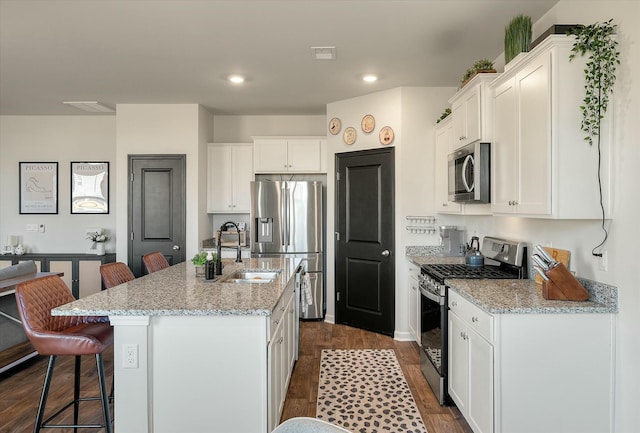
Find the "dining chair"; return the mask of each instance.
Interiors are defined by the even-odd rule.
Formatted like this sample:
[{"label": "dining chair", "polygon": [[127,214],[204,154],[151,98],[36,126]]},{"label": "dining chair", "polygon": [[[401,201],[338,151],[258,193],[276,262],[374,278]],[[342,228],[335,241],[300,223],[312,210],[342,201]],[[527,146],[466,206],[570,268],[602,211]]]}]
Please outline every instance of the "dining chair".
[{"label": "dining chair", "polygon": [[142,260],[146,270],[148,274],[167,268],[170,266],[168,262],[164,256],[161,252],[153,252],[143,256]]},{"label": "dining chair", "polygon": [[105,288],[107,289],[135,279],[134,274],[126,264],[122,262],[112,262],[100,266],[100,274]]},{"label": "dining chair", "polygon": [[[34,433],[38,433],[43,428],[76,428],[104,428],[106,433],[112,433],[112,423],[106,385],[102,352],[113,344],[113,329],[105,317],[83,316],[51,316],[51,310],[75,300],[68,287],[58,275],[52,275],[28,281],[17,285],[15,291],[16,301],[24,331],[31,343],[40,355],[49,355],[49,360],[34,426]],[[75,356],[74,381],[74,399],[45,419],[44,418],[55,362],[58,356]],[[81,355],[95,355],[100,393],[100,397],[80,397]],[[102,406],[103,424],[79,424],[79,402],[100,399]],[[51,424],[51,422],[73,405],[73,424]]]}]

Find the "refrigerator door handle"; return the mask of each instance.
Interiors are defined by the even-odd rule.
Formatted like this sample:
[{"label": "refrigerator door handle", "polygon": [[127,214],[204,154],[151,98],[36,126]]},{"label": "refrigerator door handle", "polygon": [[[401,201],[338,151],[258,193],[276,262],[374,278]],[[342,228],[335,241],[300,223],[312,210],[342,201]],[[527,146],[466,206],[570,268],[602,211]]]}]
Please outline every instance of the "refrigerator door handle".
[{"label": "refrigerator door handle", "polygon": [[282,234],[283,244],[286,252],[289,241],[289,229],[288,231],[289,222],[288,217],[289,217],[288,213],[289,205],[288,206],[289,198],[289,190],[288,186],[285,182],[283,185],[283,192],[282,197],[283,195],[281,214],[282,212]]}]

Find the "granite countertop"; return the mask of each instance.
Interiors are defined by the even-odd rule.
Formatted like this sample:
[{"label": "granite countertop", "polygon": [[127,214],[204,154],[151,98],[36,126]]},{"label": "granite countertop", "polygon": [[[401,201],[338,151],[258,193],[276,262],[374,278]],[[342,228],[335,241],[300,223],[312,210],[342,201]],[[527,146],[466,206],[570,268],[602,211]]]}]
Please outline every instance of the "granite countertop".
[{"label": "granite countertop", "polygon": [[447,279],[446,283],[450,288],[482,309],[493,314],[511,314],[536,313],[541,314],[576,313],[617,313],[617,287],[596,283],[589,280],[580,280],[581,284],[590,292],[590,301],[574,301],[546,300],[542,295],[541,286],[536,286],[535,282],[531,280],[461,279]]},{"label": "granite countertop", "polygon": [[[611,286],[586,279],[578,278],[579,282],[586,288],[590,295],[589,301],[572,301],[546,300],[542,295],[541,287],[532,280],[466,279],[447,279],[446,283],[450,288],[482,309],[492,314],[524,314],[539,313],[548,314],[571,313],[618,313],[617,287]],[[439,257],[438,254],[443,250],[439,246],[420,246],[406,248],[406,256],[409,261],[418,266],[429,264],[464,263],[464,257]]]},{"label": "granite countertop", "polygon": [[[195,275],[195,267],[190,263],[184,262],[75,301],[52,310],[53,316],[190,316],[225,315],[270,315],[299,264],[301,259],[283,258],[252,258],[236,264],[234,259],[223,259],[223,275],[211,281]],[[239,269],[267,271],[281,270],[280,278],[271,283],[238,284],[224,282],[225,278]]]}]

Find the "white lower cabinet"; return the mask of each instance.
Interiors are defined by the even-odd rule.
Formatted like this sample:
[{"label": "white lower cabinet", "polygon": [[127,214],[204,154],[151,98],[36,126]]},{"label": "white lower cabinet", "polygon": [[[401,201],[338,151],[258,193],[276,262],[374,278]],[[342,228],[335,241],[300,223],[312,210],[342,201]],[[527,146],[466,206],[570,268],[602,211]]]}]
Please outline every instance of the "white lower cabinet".
[{"label": "white lower cabinet", "polygon": [[409,312],[408,316],[409,322],[409,331],[414,340],[419,344],[420,342],[420,316],[419,312],[420,308],[421,296],[419,288],[419,283],[420,267],[412,263],[409,263],[409,276],[408,280],[409,292]]},{"label": "white lower cabinet", "polygon": [[449,343],[449,394],[474,432],[519,433],[557,432],[570,433],[602,433],[613,432],[614,354],[615,319],[614,314],[557,313],[490,314],[461,296],[453,289],[449,289]]},{"label": "white lower cabinet", "polygon": [[449,349],[449,394],[475,433],[493,432],[493,347],[491,343],[492,318],[482,311],[454,293],[450,291],[449,304],[449,333],[448,337]]},{"label": "white lower cabinet", "polygon": [[268,431],[272,430],[278,425],[282,411],[295,360],[295,329],[297,322],[295,315],[295,301],[293,280],[287,287],[283,296],[273,311],[270,321],[270,338],[267,349],[268,393],[267,411],[268,415]]}]

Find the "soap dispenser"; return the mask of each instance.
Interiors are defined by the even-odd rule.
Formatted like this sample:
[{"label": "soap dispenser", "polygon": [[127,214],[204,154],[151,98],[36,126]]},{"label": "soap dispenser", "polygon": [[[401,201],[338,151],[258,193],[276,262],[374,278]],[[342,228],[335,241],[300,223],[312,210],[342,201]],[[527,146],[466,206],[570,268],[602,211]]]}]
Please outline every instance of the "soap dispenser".
[{"label": "soap dispenser", "polygon": [[215,264],[212,252],[210,250],[207,254],[206,258],[205,269],[205,278],[206,280],[210,280],[215,278]]}]

